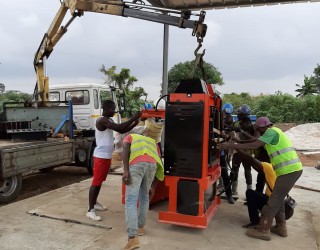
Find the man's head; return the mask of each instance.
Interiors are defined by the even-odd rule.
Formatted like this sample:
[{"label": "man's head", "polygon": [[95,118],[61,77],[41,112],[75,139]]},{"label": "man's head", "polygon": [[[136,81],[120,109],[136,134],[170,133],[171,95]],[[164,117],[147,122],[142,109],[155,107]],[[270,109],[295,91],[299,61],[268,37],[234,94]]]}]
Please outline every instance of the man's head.
[{"label": "man's head", "polygon": [[273,125],[270,121],[268,117],[261,117],[257,119],[255,123],[255,127],[258,132],[262,135],[264,134],[267,129]]},{"label": "man's head", "polygon": [[233,118],[231,114],[224,114],[224,126],[227,127],[233,126]]},{"label": "man's head", "polygon": [[113,117],[116,112],[115,111],[115,103],[111,100],[105,100],[102,105],[103,111],[103,116],[109,117]]},{"label": "man's head", "polygon": [[244,104],[240,106],[236,111],[238,119],[239,120],[241,120],[243,117],[250,116],[251,112],[251,110],[249,106],[245,104]]},{"label": "man's head", "polygon": [[233,107],[231,103],[225,103],[222,108],[222,111],[227,114],[232,114],[233,112]]},{"label": "man's head", "polygon": [[250,119],[251,118],[247,116],[243,116],[239,121],[239,124],[240,128],[248,132],[250,129],[251,127],[252,129],[252,124]]}]

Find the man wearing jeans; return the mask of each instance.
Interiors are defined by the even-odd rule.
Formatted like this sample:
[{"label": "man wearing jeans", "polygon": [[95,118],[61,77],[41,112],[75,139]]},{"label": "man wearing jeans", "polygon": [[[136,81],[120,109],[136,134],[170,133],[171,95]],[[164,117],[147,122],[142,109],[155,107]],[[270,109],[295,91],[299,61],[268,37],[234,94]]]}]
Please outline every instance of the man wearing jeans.
[{"label": "man wearing jeans", "polygon": [[100,216],[96,214],[96,210],[102,211],[107,210],[107,207],[100,204],[97,200],[103,181],[106,180],[111,163],[112,153],[114,149],[114,144],[113,131],[124,133],[129,131],[138,124],[141,112],[139,112],[129,120],[123,123],[119,124],[114,123],[112,119],[111,119],[116,113],[115,109],[116,107],[114,102],[110,100],[105,100],[102,105],[103,109],[102,116],[97,119],[96,123],[95,134],[96,144],[97,146],[94,150],[93,156],[94,160],[93,174],[93,178],[91,186],[89,192],[89,205],[88,210],[86,213],[86,217],[95,221],[99,221],[103,219]]},{"label": "man wearing jeans", "polygon": [[[123,143],[123,164],[124,168],[123,181],[126,185],[125,204],[126,226],[127,224],[128,241],[124,249],[129,250],[135,249],[140,247],[138,236],[142,236],[144,233],[144,227],[146,223],[146,218],[149,208],[149,199],[152,199],[157,182],[164,180],[164,171],[162,162],[159,156],[159,149],[154,139],[144,136],[136,134],[132,134],[125,137]],[[137,207],[138,200],[140,205]]]}]

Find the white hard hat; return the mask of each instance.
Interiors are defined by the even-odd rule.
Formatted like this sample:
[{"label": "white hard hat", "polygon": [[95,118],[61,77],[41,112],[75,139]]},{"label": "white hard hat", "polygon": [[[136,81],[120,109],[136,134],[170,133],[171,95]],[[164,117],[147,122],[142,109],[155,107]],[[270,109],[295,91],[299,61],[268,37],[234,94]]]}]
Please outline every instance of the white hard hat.
[{"label": "white hard hat", "polygon": [[166,105],[166,103],[164,99],[160,99],[160,102],[159,99],[158,98],[155,102],[154,100],[154,105],[155,107],[158,101],[159,101],[158,106],[155,108],[160,109],[165,109]]}]

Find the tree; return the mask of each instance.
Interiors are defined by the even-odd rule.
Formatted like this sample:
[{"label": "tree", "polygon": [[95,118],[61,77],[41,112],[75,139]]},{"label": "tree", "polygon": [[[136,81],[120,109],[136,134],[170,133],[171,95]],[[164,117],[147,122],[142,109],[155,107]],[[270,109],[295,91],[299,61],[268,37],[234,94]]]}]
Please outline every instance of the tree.
[{"label": "tree", "polygon": [[124,91],[125,93],[125,97],[126,109],[120,112],[123,117],[132,117],[135,112],[139,111],[142,105],[143,107],[144,101],[139,98],[148,95],[142,87],[137,87],[132,90],[134,83],[138,81],[138,79],[130,74],[130,69],[124,68],[121,69],[120,73],[116,73],[116,66],[113,66],[107,69],[106,70],[105,65],[102,65],[99,71],[104,74],[104,78],[105,84],[113,86]]},{"label": "tree", "polygon": [[[193,78],[198,78],[203,79],[202,73],[200,69],[200,68],[195,65],[195,61],[191,61],[187,61],[183,63],[179,63],[175,65],[169,70],[168,77],[168,93],[173,93],[176,88],[181,81],[182,80]],[[222,85],[224,84],[223,80],[222,75],[215,66],[209,63],[204,62],[204,69],[206,77],[207,82],[215,84]]]},{"label": "tree", "polygon": [[320,91],[320,66],[318,63],[316,69],[315,67],[313,74],[314,72],[314,82],[316,90],[319,95]]},{"label": "tree", "polygon": [[309,76],[311,77],[304,76],[304,84],[302,85],[296,84],[297,88],[298,87],[300,88],[294,91],[298,92],[297,97],[301,97],[309,95],[319,94],[320,92],[320,66],[318,63],[317,66],[313,71],[314,75]]},{"label": "tree", "polygon": [[238,108],[243,104],[249,105],[248,106],[252,109],[253,109],[255,97],[251,97],[249,93],[243,92],[240,94],[233,93],[229,94],[224,94],[223,97],[223,103],[230,103],[233,105],[234,109],[234,111]]},{"label": "tree", "polygon": [[316,87],[315,84],[315,78],[312,76],[309,77],[305,76],[304,77],[304,85],[302,85],[296,84],[297,87],[300,87],[294,91],[298,92],[297,97],[301,97],[309,95],[313,95],[313,94],[317,93]]},{"label": "tree", "polygon": [[32,95],[30,94],[24,93],[20,91],[10,90],[9,90],[1,94],[0,95],[0,101],[3,102],[24,102],[32,99]]}]

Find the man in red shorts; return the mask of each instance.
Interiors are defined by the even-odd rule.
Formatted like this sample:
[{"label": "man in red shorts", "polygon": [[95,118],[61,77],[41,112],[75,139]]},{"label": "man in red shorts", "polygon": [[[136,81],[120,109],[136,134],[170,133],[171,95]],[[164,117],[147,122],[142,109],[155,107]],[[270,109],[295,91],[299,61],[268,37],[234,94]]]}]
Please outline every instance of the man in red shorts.
[{"label": "man in red shorts", "polygon": [[113,117],[115,113],[115,104],[112,100],[107,100],[103,102],[103,112],[102,116],[97,119],[95,132],[96,144],[97,145],[94,151],[93,157],[94,157],[93,179],[92,184],[89,191],[89,207],[86,216],[91,219],[96,221],[100,221],[101,217],[96,214],[95,210],[102,211],[107,210],[107,207],[102,205],[96,201],[99,194],[101,187],[103,181],[105,181],[111,164],[112,155],[114,148],[114,142],[113,131],[116,131],[120,133],[124,133],[129,131],[138,124],[141,112],[139,112],[126,122],[119,124],[114,123],[111,117]]}]

